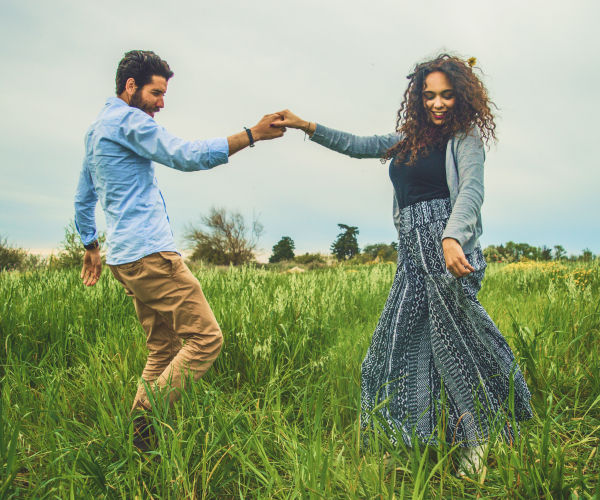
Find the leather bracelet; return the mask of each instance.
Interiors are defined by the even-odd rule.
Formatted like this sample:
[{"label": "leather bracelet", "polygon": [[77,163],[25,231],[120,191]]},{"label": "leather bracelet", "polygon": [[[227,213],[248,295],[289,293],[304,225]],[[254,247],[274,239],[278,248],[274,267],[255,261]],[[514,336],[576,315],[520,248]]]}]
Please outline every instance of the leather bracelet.
[{"label": "leather bracelet", "polygon": [[255,143],[253,136],[250,129],[249,129],[245,127],[244,128],[248,136],[249,140],[249,147],[254,147]]},{"label": "leather bracelet", "polygon": [[305,141],[307,136],[309,136],[310,126],[311,122],[308,122],[308,124],[306,128],[304,129],[302,129],[305,135],[304,136],[304,141]]},{"label": "leather bracelet", "polygon": [[89,250],[93,250],[99,248],[99,244],[98,240],[94,240],[94,241],[86,245],[84,245],[84,249]]}]

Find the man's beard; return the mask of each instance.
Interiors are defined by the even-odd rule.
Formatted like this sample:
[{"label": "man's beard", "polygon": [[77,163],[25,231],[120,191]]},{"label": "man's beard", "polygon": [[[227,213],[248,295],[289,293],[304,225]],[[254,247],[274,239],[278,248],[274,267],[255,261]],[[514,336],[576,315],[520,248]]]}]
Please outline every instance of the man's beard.
[{"label": "man's beard", "polygon": [[141,93],[141,89],[138,89],[132,96],[129,103],[130,106],[135,107],[148,114],[152,117],[152,114],[158,111],[158,109],[144,103],[142,97]]}]

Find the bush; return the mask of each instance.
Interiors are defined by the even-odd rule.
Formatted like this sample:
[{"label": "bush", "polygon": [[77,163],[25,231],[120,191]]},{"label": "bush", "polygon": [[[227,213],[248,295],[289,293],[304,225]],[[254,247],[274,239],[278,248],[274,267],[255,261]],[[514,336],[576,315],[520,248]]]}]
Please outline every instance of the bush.
[{"label": "bush", "polygon": [[[61,242],[59,252],[56,258],[51,259],[50,267],[60,269],[81,268],[85,251],[79,234],[73,220],[71,220],[64,229],[64,238]],[[101,249],[106,239],[104,233],[99,233],[98,239]]]},{"label": "bush", "polygon": [[368,245],[363,249],[362,255],[369,257],[370,262],[371,261],[396,262],[397,260],[398,247],[396,241],[390,244],[380,243]]},{"label": "bush", "polygon": [[27,258],[27,252],[23,249],[9,245],[6,238],[0,237],[0,271],[8,271],[21,269],[25,263]]},{"label": "bush", "polygon": [[199,260],[216,265],[240,265],[252,261],[255,257],[254,252],[257,246],[258,240],[264,228],[256,218],[249,229],[242,215],[238,212],[228,213],[226,209],[212,207],[208,215],[201,217],[203,230],[192,225],[188,227],[185,238],[192,246],[193,252],[189,260]]},{"label": "bush", "polygon": [[294,258],[294,262],[305,265],[312,264],[326,264],[325,257],[318,253],[304,253],[306,254],[295,256]]}]

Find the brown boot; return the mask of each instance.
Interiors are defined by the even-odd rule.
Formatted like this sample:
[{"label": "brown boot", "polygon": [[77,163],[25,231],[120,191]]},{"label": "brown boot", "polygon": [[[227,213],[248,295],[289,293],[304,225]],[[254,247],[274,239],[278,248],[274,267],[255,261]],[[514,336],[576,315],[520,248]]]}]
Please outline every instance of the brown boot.
[{"label": "brown boot", "polygon": [[133,421],[133,444],[140,452],[145,453],[154,450],[156,447],[156,438],[153,427],[146,416],[142,414],[136,417]]}]

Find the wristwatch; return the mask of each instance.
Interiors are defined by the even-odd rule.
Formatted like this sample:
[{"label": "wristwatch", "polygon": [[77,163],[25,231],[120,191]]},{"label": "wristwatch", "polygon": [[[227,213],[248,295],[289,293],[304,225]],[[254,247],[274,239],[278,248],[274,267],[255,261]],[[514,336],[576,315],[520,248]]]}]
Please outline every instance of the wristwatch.
[{"label": "wristwatch", "polygon": [[99,248],[99,244],[98,240],[94,240],[94,241],[86,245],[84,245],[84,248],[87,250],[93,250]]}]

